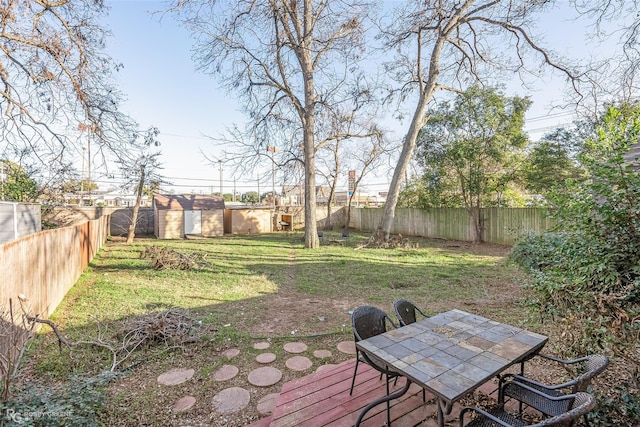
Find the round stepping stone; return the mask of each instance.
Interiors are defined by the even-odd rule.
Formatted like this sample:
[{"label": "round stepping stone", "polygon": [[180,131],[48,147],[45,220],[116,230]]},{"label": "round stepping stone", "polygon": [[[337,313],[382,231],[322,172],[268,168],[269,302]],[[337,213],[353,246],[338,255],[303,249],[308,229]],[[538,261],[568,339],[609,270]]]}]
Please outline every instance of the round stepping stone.
[{"label": "round stepping stone", "polygon": [[291,342],[284,345],[284,350],[290,353],[301,353],[307,350],[307,345],[303,343],[299,342]]},{"label": "round stepping stone", "polygon": [[260,399],[257,405],[257,411],[262,415],[268,415],[272,413],[276,406],[277,398],[279,397],[279,393],[272,393],[267,395]]},{"label": "round stepping stone", "polygon": [[297,371],[303,371],[311,367],[312,363],[310,359],[306,357],[302,356],[295,356],[286,360],[285,365],[290,369]]},{"label": "round stepping stone", "polygon": [[180,384],[185,382],[192,378],[194,374],[194,369],[190,369],[174,368],[160,375],[157,379],[158,383],[168,386]]},{"label": "round stepping stone", "polygon": [[221,391],[213,397],[212,404],[214,410],[219,413],[224,414],[237,412],[247,406],[250,401],[250,393],[245,389],[238,387],[231,387]]},{"label": "round stepping stone", "polygon": [[229,380],[233,378],[238,374],[239,370],[236,366],[232,365],[224,365],[214,373],[214,381],[225,381]]},{"label": "round stepping stone", "polygon": [[183,412],[188,410],[192,407],[193,407],[196,402],[196,398],[192,396],[185,396],[180,399],[174,404],[173,409],[172,407],[173,412]]},{"label": "round stepping stone", "polygon": [[282,376],[282,372],[276,368],[270,367],[262,367],[254,370],[249,373],[248,377],[248,381],[253,385],[261,387],[267,387],[275,384],[281,380]]},{"label": "round stepping stone", "polygon": [[225,358],[230,359],[239,355],[240,354],[240,350],[236,348],[232,348],[227,350],[222,353],[222,356],[227,357]]},{"label": "round stepping stone", "polygon": [[260,343],[255,343],[253,346],[254,349],[262,350],[270,347],[270,343],[268,342],[258,342]]},{"label": "round stepping stone", "polygon": [[343,353],[348,354],[355,355],[356,353],[355,342],[353,341],[343,341],[337,344],[337,349]]},{"label": "round stepping stone", "polygon": [[329,369],[338,365],[332,364],[326,364],[319,366],[316,370],[316,372],[321,372]]},{"label": "round stepping stone", "polygon": [[331,351],[327,350],[315,350],[313,353],[313,355],[317,358],[324,358],[331,357],[332,355]]},{"label": "round stepping stone", "polygon": [[263,364],[270,363],[276,360],[276,355],[273,353],[261,353],[263,354],[259,354],[256,358],[256,361]]}]

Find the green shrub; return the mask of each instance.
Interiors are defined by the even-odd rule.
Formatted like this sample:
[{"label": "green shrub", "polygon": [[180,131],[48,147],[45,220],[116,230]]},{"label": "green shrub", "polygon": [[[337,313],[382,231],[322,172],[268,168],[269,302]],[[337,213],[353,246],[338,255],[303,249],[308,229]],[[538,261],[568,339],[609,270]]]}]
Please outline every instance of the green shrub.
[{"label": "green shrub", "polygon": [[562,334],[567,353],[580,354],[596,351],[610,351],[632,363],[636,372],[640,366],[640,237],[640,174],[628,164],[629,148],[640,140],[640,106],[624,106],[619,109],[612,107],[607,111],[593,140],[588,141],[581,159],[590,174],[584,181],[568,182],[565,191],[554,193],[550,200],[550,213],[556,225],[556,231],[539,236],[526,236],[515,245],[511,258],[530,273],[529,286],[536,291],[531,303],[543,316],[551,319],[562,327]]},{"label": "green shrub", "polygon": [[539,236],[524,236],[514,247],[511,258],[529,273],[529,285],[535,292],[528,305],[545,320],[550,320],[560,327],[562,350],[567,357],[597,352],[612,353],[628,363],[629,369],[617,385],[607,388],[605,393],[598,393],[599,407],[589,415],[594,426],[630,425],[628,421],[640,419],[639,375],[640,363],[640,176],[637,159],[632,167],[629,163],[630,146],[640,142],[640,106],[626,105],[619,109],[611,107],[605,115],[595,137],[586,144],[587,149],[580,158],[590,173],[585,180],[568,183],[564,191],[553,194],[550,199],[550,214],[556,225],[556,231]]},{"label": "green shrub", "polygon": [[117,374],[107,371],[93,377],[72,376],[65,384],[50,386],[33,380],[23,382],[6,402],[0,402],[1,413],[0,424],[8,427],[13,426],[98,426],[96,416],[104,401],[104,388]]}]

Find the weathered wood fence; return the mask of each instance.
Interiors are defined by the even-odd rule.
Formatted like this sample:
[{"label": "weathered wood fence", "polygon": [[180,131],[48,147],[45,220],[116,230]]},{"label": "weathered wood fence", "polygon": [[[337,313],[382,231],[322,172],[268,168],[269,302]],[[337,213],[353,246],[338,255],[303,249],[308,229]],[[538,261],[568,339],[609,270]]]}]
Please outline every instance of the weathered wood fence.
[{"label": "weathered wood fence", "polygon": [[17,302],[18,295],[22,294],[28,298],[28,304],[33,314],[45,318],[53,312],[68,291],[76,282],[84,270],[106,240],[109,231],[110,215],[105,215],[97,219],[88,221],[81,224],[39,232],[0,246],[0,305],[7,306],[10,298]]},{"label": "weathered wood fence", "polygon": [[[468,212],[462,208],[440,208],[428,209],[398,208],[396,212],[392,229],[392,234],[401,234],[407,236],[417,236],[465,241],[475,241],[474,229]],[[541,233],[549,229],[552,223],[546,214],[546,210],[541,208],[488,208],[482,210],[482,215],[484,227],[483,240],[488,243],[511,245],[515,242],[516,238],[524,233]],[[378,227],[383,212],[382,208],[358,208],[352,210],[350,226],[361,231],[373,231]]]}]

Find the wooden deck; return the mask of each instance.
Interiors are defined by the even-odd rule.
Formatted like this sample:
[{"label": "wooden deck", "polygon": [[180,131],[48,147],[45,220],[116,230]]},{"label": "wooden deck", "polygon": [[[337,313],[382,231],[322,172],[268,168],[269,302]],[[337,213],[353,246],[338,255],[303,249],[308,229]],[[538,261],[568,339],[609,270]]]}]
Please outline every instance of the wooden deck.
[{"label": "wooden deck", "polygon": [[[284,384],[272,415],[251,425],[251,427],[294,427],[298,426],[319,427],[323,426],[342,427],[353,427],[364,406],[386,394],[384,379],[380,379],[379,373],[364,363],[359,365],[353,395],[348,395],[355,364],[355,358],[332,368],[297,379]],[[391,401],[391,421],[393,427],[437,426],[436,404],[433,396],[427,392],[425,404],[422,399],[422,389],[412,384],[408,392],[399,399]],[[369,411],[362,423],[361,427],[380,427],[386,425],[386,404],[382,404]],[[446,420],[448,425],[457,425],[457,417],[460,407],[457,403]],[[391,381],[392,391],[401,389],[405,384],[405,379],[400,378],[394,387]]]}]

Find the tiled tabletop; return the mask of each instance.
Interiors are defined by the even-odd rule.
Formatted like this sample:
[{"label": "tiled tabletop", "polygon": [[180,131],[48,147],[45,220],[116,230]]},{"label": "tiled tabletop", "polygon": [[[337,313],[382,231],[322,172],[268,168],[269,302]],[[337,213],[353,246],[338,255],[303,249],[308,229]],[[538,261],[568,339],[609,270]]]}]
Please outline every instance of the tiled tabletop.
[{"label": "tiled tabletop", "polygon": [[459,310],[452,310],[356,343],[358,348],[383,365],[406,376],[413,382],[427,389],[449,404],[456,401],[508,367],[532,354],[537,353],[547,342],[548,337]]}]

